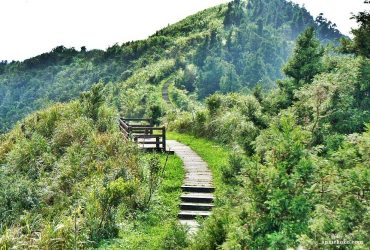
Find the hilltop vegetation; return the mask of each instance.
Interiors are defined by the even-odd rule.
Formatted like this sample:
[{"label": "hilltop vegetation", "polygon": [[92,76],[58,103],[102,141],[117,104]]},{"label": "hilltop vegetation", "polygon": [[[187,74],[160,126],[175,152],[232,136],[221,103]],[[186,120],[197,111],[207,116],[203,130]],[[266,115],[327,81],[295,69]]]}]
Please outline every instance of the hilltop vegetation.
[{"label": "hilltop vegetation", "polygon": [[[33,111],[46,107],[55,102],[65,102],[77,98],[80,92],[87,90],[95,83],[99,82],[126,85],[150,88],[158,84],[169,75],[173,75],[177,86],[197,93],[201,99],[219,90],[224,93],[253,88],[258,82],[266,89],[272,88],[275,80],[281,78],[281,68],[291,53],[293,42],[297,35],[308,26],[314,26],[318,32],[320,39],[326,42],[335,42],[341,35],[335,26],[322,17],[315,20],[308,12],[297,5],[280,0],[270,1],[268,4],[261,0],[252,0],[248,1],[236,1],[200,12],[162,30],[145,40],[125,43],[121,45],[116,44],[105,51],[95,50],[88,51],[84,46],[78,51],[73,48],[58,47],[49,52],[21,62],[1,62],[0,67],[0,132],[8,131],[15,123]],[[162,63],[172,64],[168,67],[152,69]],[[132,76],[138,71],[142,72],[151,67],[147,74]],[[123,107],[122,98],[116,100],[117,108]],[[141,104],[145,106],[147,98],[141,94]]]},{"label": "hilltop vegetation", "polygon": [[[284,249],[302,246],[307,249],[336,248],[322,243],[333,239],[359,241],[342,248],[369,249],[370,127],[370,62],[367,45],[369,13],[365,12],[357,16],[360,26],[353,41],[343,38],[339,48],[325,45],[343,37],[321,14],[315,21],[306,10],[284,0],[273,0],[266,4],[263,0],[237,1],[206,10],[159,31],[146,40],[111,46],[107,51],[87,50],[83,48],[79,51],[62,47],[23,62],[1,63],[0,68],[0,128],[7,133],[0,134],[0,246],[4,248],[100,248],[199,249]],[[216,207],[212,216],[203,223],[199,232],[192,240],[186,237],[185,229],[176,224],[179,189],[183,175],[179,159],[173,157],[169,164],[164,155],[142,154],[133,143],[123,140],[116,122],[119,116],[149,117],[175,131],[195,136],[172,134],[178,138],[190,141],[217,172],[216,179],[218,185]],[[216,145],[227,144],[232,155],[226,160],[223,148],[200,150],[203,145]],[[170,105],[161,100],[161,88],[166,83],[170,83]],[[196,142],[196,136],[205,138]],[[167,162],[170,169],[163,169]]]},{"label": "hilltop vegetation", "polygon": [[[139,240],[135,239],[136,230],[147,231],[147,240],[153,240],[154,249],[166,243],[165,238],[171,241],[177,213],[177,202],[183,175],[180,161],[171,156],[169,163],[161,155],[145,155],[139,151],[136,145],[125,140],[117,126],[117,111],[108,107],[103,100],[102,85],[95,85],[90,92],[84,93],[79,100],[66,104],[56,104],[49,108],[29,116],[9,133],[0,137],[0,249],[60,249],[82,249],[98,246],[102,240],[118,237],[120,232],[138,244],[143,244],[144,238]],[[162,227],[156,232],[152,229],[160,219]]]},{"label": "hilltop vegetation", "polygon": [[368,249],[370,240],[368,223],[369,219],[370,153],[370,59],[361,56],[361,50],[358,56],[338,54],[333,51],[323,51],[312,29],[308,29],[298,37],[293,55],[283,68],[287,78],[278,82],[279,89],[266,94],[257,88],[249,95],[235,94],[215,94],[207,97],[205,107],[201,107],[193,113],[183,111],[177,114],[169,123],[174,130],[216,140],[234,147],[234,153],[222,170],[223,181],[227,186],[220,198],[221,205],[205,223],[193,243],[194,249],[267,249],[284,249],[301,245],[307,249],[334,249],[341,244],[335,243],[324,243],[337,240],[351,242],[342,249]]},{"label": "hilltop vegetation", "polygon": [[[319,249],[323,241],[331,240],[334,234],[341,239],[363,241],[366,245],[369,241],[369,232],[367,226],[370,196],[366,190],[370,187],[369,158],[369,127],[370,113],[368,75],[364,77],[359,72],[365,63],[368,72],[369,61],[364,59],[339,56],[330,59],[327,63],[336,66],[317,76],[311,85],[306,84],[296,91],[296,99],[288,109],[276,109],[275,100],[281,101],[280,91],[265,96],[232,94],[226,95],[213,95],[207,99],[207,106],[198,110],[194,115],[184,112],[175,120],[170,123],[174,130],[193,134],[233,145],[235,153],[223,170],[223,178],[228,187],[221,199],[223,206],[215,212],[195,241],[196,249],[213,249],[217,247],[228,249],[249,247],[256,248],[270,247],[280,249],[296,246],[300,244],[310,249]],[[356,101],[355,95],[366,96],[363,102]],[[355,249],[366,249],[369,245],[359,246]]]}]

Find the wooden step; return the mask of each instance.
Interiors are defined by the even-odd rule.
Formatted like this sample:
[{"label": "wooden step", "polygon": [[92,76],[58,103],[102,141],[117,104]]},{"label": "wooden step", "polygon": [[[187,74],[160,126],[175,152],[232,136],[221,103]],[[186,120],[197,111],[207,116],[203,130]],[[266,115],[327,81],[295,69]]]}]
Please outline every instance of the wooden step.
[{"label": "wooden step", "polygon": [[210,211],[214,206],[213,204],[209,203],[198,203],[186,202],[182,202],[180,205],[180,209],[183,210],[200,211]]},{"label": "wooden step", "polygon": [[210,193],[214,192],[215,188],[211,186],[205,185],[183,185],[181,187],[184,192],[188,192],[205,193]]},{"label": "wooden step", "polygon": [[213,187],[213,184],[208,181],[200,182],[195,183],[191,181],[185,181],[183,185],[184,186],[192,186],[207,187]]},{"label": "wooden step", "polygon": [[195,182],[199,180],[200,181],[212,181],[212,177],[207,176],[209,175],[201,174],[186,174],[185,176],[185,180],[193,180]]},{"label": "wooden step", "polygon": [[212,173],[209,169],[207,163],[203,161],[201,157],[196,154],[191,148],[175,141],[167,141],[167,145],[176,153],[183,162],[185,173],[185,178],[182,187],[182,191],[180,209],[178,216],[181,224],[188,226],[190,234],[195,233],[199,226],[198,222],[196,221],[196,217],[206,217],[210,215],[214,205],[212,204],[214,199],[213,193],[215,190],[213,183]]},{"label": "wooden step", "polygon": [[183,193],[180,198],[182,199],[180,200],[184,202],[201,203],[212,203],[214,198],[213,194],[211,193],[197,193],[194,192],[190,193]]},{"label": "wooden step", "polygon": [[195,219],[197,217],[207,217],[212,213],[209,211],[193,211],[187,210],[185,211],[180,211],[178,215],[178,218],[181,219],[190,219],[188,220]]}]

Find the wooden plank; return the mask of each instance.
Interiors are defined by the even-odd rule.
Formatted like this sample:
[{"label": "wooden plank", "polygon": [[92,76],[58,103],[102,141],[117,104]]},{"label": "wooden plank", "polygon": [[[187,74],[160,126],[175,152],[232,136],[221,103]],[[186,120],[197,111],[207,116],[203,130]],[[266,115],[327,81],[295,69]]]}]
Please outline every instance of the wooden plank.
[{"label": "wooden plank", "polygon": [[130,129],[129,128],[129,126],[125,123],[121,121],[120,122],[120,126],[126,130]]},{"label": "wooden plank", "polygon": [[180,198],[182,202],[178,216],[181,222],[185,220],[194,226],[190,232],[196,232],[198,225],[195,219],[199,216],[206,217],[210,215],[213,207],[214,194],[213,196],[214,188],[212,182],[212,173],[208,168],[206,163],[189,147],[175,141],[167,141],[167,146],[177,154],[182,159],[185,171],[186,172],[183,186],[182,187],[183,192]]},{"label": "wooden plank", "polygon": [[132,130],[133,130],[137,129],[136,130],[140,129],[141,130],[148,129],[152,130],[161,131],[164,129],[160,127],[147,127],[149,126],[143,127],[135,127],[135,125],[131,125],[133,126],[130,126]]},{"label": "wooden plank", "polygon": [[153,145],[158,144],[158,143],[163,145],[163,142],[162,141],[158,142],[154,142],[150,141],[149,142],[141,141],[137,141],[138,144],[144,144]]},{"label": "wooden plank", "polygon": [[161,135],[147,135],[137,134],[139,135],[134,135],[135,138],[146,138],[150,139],[163,138],[163,136]]},{"label": "wooden plank", "polygon": [[[138,125],[134,124],[136,125],[133,124],[129,125],[133,128],[148,128],[148,127],[148,125]],[[149,127],[150,128],[155,128],[153,127]]]},{"label": "wooden plank", "polygon": [[147,121],[149,122],[153,119],[148,118],[119,118],[125,121]]}]

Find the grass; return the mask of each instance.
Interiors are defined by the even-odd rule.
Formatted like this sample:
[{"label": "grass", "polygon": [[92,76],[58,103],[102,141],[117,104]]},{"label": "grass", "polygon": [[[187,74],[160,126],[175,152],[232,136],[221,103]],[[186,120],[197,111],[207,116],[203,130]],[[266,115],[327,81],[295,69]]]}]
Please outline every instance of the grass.
[{"label": "grass", "polygon": [[[159,249],[164,249],[163,244],[164,240],[171,230],[171,225],[177,221],[177,215],[179,211],[179,197],[181,193],[181,186],[184,176],[184,171],[182,161],[174,155],[168,157],[167,165],[163,180],[159,189],[154,198],[153,203],[148,211],[141,212],[133,219],[122,224],[118,238],[104,242],[100,245],[100,249],[146,249],[150,250]],[[229,156],[231,149],[222,146],[215,142],[206,139],[200,138],[185,134],[181,134],[174,132],[167,132],[167,138],[178,141],[191,147],[209,166],[213,174],[214,184],[216,188],[216,196],[222,192],[224,185],[221,179],[221,168],[228,163]],[[164,163],[166,156],[162,155],[160,160]]]},{"label": "grass", "polygon": [[225,185],[222,180],[221,168],[228,164],[229,156],[231,152],[231,149],[225,146],[223,146],[216,142],[186,134],[182,134],[174,132],[167,132],[167,139],[175,140],[189,146],[193,150],[207,163],[213,175],[213,180],[216,190],[216,196],[224,189]]},{"label": "grass", "polygon": [[[147,211],[139,212],[134,219],[124,221],[120,226],[120,230],[119,237],[115,239],[103,242],[99,248],[100,249],[155,249],[162,249],[164,239],[169,233],[174,222],[177,222],[177,215],[179,211],[179,199],[181,192],[181,186],[184,176],[184,171],[182,165],[182,161],[174,155],[170,155],[168,159],[163,179],[158,190],[153,199],[152,205]],[[167,155],[160,155],[161,161],[164,164]]]}]

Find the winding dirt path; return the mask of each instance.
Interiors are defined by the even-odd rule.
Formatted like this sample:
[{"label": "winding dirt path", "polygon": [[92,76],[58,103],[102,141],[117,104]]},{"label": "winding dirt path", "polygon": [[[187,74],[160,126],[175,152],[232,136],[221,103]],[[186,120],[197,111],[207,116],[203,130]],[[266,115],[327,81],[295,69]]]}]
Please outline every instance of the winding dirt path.
[{"label": "winding dirt path", "polygon": [[168,90],[170,83],[170,81],[168,81],[163,85],[162,90],[162,97],[165,102],[170,105],[171,105],[171,100],[170,102]]}]

